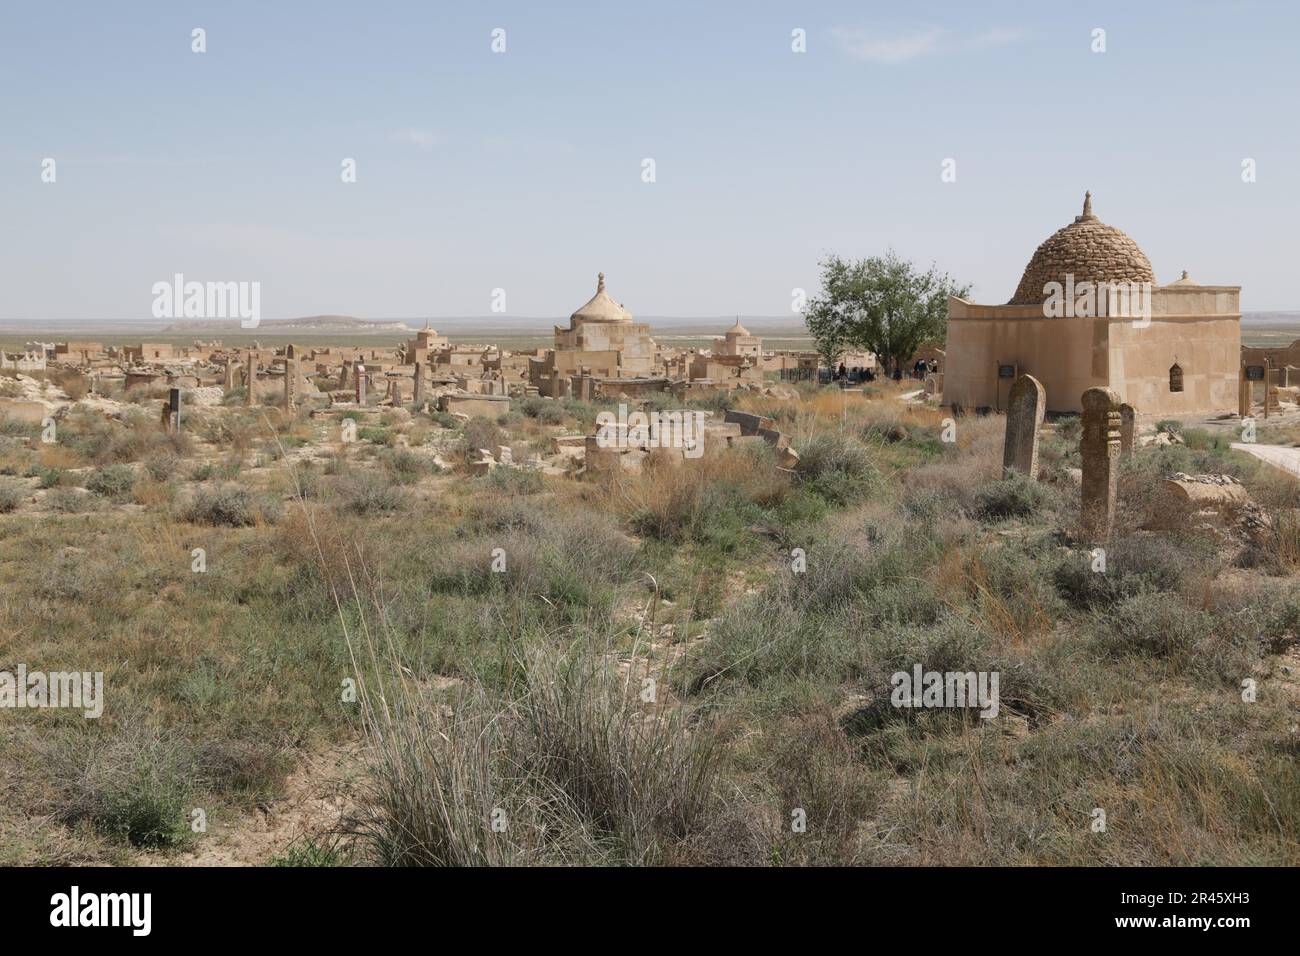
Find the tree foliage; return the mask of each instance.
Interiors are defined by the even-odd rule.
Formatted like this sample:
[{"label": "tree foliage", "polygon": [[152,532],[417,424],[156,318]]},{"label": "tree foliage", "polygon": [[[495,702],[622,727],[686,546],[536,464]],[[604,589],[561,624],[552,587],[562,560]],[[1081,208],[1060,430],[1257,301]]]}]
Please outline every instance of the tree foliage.
[{"label": "tree foliage", "polygon": [[804,320],[819,352],[833,368],[841,353],[850,349],[864,349],[873,352],[881,362],[899,366],[927,342],[942,342],[946,332],[947,301],[950,294],[963,297],[969,293],[969,285],[959,285],[934,265],[924,272],[890,250],[884,256],[850,261],[833,255],[821,261],[821,293],[809,301]]}]

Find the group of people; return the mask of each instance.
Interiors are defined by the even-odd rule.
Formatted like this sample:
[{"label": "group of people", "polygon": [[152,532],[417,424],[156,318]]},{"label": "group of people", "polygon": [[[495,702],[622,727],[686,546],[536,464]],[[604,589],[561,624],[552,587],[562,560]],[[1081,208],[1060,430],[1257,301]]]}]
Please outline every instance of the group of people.
[{"label": "group of people", "polygon": [[[876,379],[876,371],[869,368],[857,368],[849,369],[841,362],[832,376],[832,380],[843,383],[870,382]],[[933,359],[918,359],[914,364],[910,374],[912,379],[923,380],[929,374],[938,371],[938,362]],[[895,381],[901,381],[903,377],[902,366],[896,366],[890,377]]]},{"label": "group of people", "polygon": [[933,373],[938,370],[938,364],[936,360],[932,359],[918,359],[913,368],[912,373],[912,377],[919,380],[924,380],[927,374]]},{"label": "group of people", "polygon": [[842,362],[832,376],[832,380],[845,384],[851,384],[863,382],[870,382],[875,380],[876,375],[874,369],[857,367],[849,370]]}]

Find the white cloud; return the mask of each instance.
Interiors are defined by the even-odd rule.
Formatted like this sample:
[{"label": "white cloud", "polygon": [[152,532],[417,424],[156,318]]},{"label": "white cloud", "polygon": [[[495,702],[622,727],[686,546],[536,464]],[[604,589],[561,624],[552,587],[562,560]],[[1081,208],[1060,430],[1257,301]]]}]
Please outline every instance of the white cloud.
[{"label": "white cloud", "polygon": [[871,63],[891,65],[958,49],[977,49],[1003,45],[1019,41],[1025,34],[1023,29],[996,27],[968,36],[958,36],[943,28],[930,26],[915,27],[902,31],[889,32],[881,30],[837,26],[832,29],[832,36],[839,47],[852,57]]},{"label": "white cloud", "polygon": [[944,32],[938,28],[926,28],[889,36],[878,32],[837,26],[832,31],[833,37],[843,50],[855,58],[870,62],[884,64],[895,64],[937,52]]},{"label": "white cloud", "polygon": [[430,150],[439,139],[432,130],[415,128],[405,128],[394,132],[391,137],[394,142],[413,145],[423,150]]}]

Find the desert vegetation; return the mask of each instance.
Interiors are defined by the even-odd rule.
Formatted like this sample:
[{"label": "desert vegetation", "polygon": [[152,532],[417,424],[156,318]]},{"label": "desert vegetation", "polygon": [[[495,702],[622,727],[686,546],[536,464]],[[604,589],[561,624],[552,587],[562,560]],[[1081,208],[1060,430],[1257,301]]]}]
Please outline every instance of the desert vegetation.
[{"label": "desert vegetation", "polygon": [[[0,632],[6,661],[106,675],[103,717],[56,710],[10,714],[1,725],[0,863],[196,862],[263,816],[287,813],[302,792],[295,781],[323,754],[347,754],[339,801],[254,861],[287,865],[700,864],[1232,864],[1300,862],[1300,773],[1297,769],[1300,495],[1294,480],[1234,451],[1212,432],[1183,429],[1180,443],[1147,446],[1122,467],[1118,527],[1101,574],[1078,534],[1078,422],[1054,421],[1042,441],[1040,481],[1002,479],[1002,417],[961,417],[945,442],[943,414],[882,383],[857,394],[802,385],[794,400],[737,394],[728,404],[773,418],[801,456],[789,470],[766,445],[708,448],[700,459],[582,480],[507,465],[471,476],[469,452],[495,444],[535,450],[559,434],[590,433],[601,403],[518,398],[497,421],[398,408],[357,413],[356,441],[342,442],[338,418],[223,403],[193,408],[180,435],[163,434],[144,394],[113,418],[74,406],[49,445],[30,424],[0,421]],[[1246,539],[1217,526],[1168,520],[1154,486],[1170,472],[1233,474],[1271,518],[1268,534]],[[914,667],[1000,673],[1001,709],[991,720],[970,709],[901,709],[890,704],[890,675]]]}]

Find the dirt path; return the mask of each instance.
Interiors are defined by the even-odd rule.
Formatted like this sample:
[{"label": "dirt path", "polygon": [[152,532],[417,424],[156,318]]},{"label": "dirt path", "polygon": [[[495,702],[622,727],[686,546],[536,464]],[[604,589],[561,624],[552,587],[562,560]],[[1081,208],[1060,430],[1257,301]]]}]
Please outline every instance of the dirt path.
[{"label": "dirt path", "polygon": [[262,866],[270,864],[275,857],[284,855],[291,845],[306,838],[325,838],[354,804],[352,798],[363,768],[359,744],[351,742],[311,753],[304,757],[286,780],[282,795],[249,814],[210,824],[208,833],[199,837],[193,850],[178,856],[149,861],[158,865],[199,866]]},{"label": "dirt path", "polygon": [[1234,450],[1243,451],[1293,475],[1300,477],[1300,448],[1277,445],[1272,445],[1253,443],[1232,443],[1230,447]]}]

